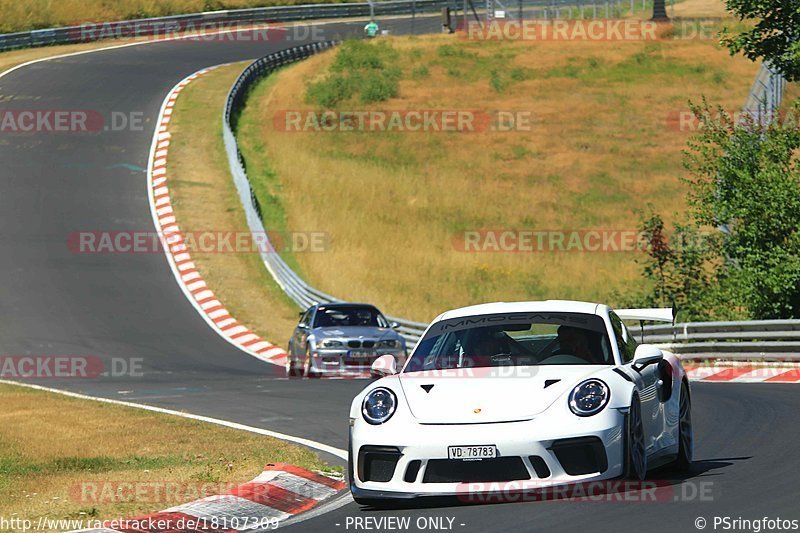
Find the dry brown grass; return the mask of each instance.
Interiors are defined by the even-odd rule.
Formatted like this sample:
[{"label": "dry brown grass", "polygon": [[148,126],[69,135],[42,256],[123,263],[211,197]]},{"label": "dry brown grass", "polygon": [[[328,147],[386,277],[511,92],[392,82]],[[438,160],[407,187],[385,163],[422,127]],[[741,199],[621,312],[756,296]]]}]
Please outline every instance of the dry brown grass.
[{"label": "dry brown grass", "polygon": [[128,503],[99,503],[83,501],[75,491],[82,483],[93,484],[120,482],[185,483],[185,493],[205,482],[212,484],[242,483],[251,480],[268,462],[286,462],[314,469],[324,467],[317,456],[306,449],[275,439],[170,416],[135,409],[83,400],[9,385],[0,385],[0,495],[0,515],[7,519],[13,516],[35,520],[39,517],[98,519],[128,518],[176,505],[176,501],[135,501]]},{"label": "dry brown grass", "polygon": [[[170,126],[172,134],[168,165],[170,190],[178,223],[184,232],[215,231],[248,233],[248,228],[236,189],[231,178],[221,134],[222,105],[229,89],[246,64],[237,64],[216,69],[199,78],[186,88],[178,99]],[[273,343],[284,346],[296,322],[297,310],[273,281],[257,253],[224,253],[208,254],[192,253],[193,259],[206,282],[234,317]]]},{"label": "dry brown grass", "polygon": [[[674,4],[674,13],[676,17],[724,17],[728,16],[724,1],[720,0],[683,0]],[[668,6],[668,14],[671,15],[673,14],[672,8]]]},{"label": "dry brown grass", "polygon": [[[0,0],[0,33],[74,25],[89,21],[97,22],[127,20],[138,18],[157,17],[180,14],[203,12],[209,10],[235,9],[279,5],[289,5],[307,3],[301,0],[116,0],[112,2],[105,0]],[[327,0],[318,0],[319,4]]]},{"label": "dry brown grass", "polygon": [[795,82],[791,83],[788,83],[785,90],[783,102],[783,107],[786,108],[790,107],[795,101],[800,100],[800,82]]},{"label": "dry brown grass", "polygon": [[[454,250],[452,239],[460,230],[484,228],[547,229],[636,229],[639,210],[652,201],[667,216],[685,209],[682,155],[689,134],[666,127],[667,114],[687,109],[687,100],[706,96],[713,102],[734,110],[742,104],[757,67],[746,59],[731,57],[711,41],[628,42],[486,43],[463,42],[446,35],[407,39],[393,38],[387,42],[401,52],[396,64],[404,71],[399,97],[379,105],[346,104],[345,109],[476,109],[533,110],[536,124],[531,132],[466,134],[416,133],[281,133],[273,130],[273,118],[279,110],[311,109],[304,101],[305,87],[331,63],[334,53],[323,54],[279,73],[277,82],[259,90],[243,120],[258,125],[255,141],[243,129],[242,146],[250,166],[271,166],[281,181],[278,196],[286,212],[288,228],[329,231],[334,245],[330,252],[296,257],[309,281],[322,290],[348,299],[374,302],[390,313],[425,320],[446,308],[484,301],[560,297],[608,301],[641,279],[635,253],[464,253]],[[513,83],[501,94],[492,90],[486,70],[487,56],[495,56],[497,66],[529,68],[530,79]],[[447,43],[477,56],[477,60],[440,57],[438,49]],[[414,80],[409,73],[425,64],[430,74]],[[247,150],[248,143],[264,143],[263,153]]]}]

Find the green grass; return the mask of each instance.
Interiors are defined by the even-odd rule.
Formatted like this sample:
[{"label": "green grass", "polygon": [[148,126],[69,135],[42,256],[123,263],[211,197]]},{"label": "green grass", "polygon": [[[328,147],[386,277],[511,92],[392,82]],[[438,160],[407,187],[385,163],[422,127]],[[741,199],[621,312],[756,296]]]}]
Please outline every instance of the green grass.
[{"label": "green grass", "polygon": [[[16,386],[0,385],[0,494],[0,516],[36,520],[40,517],[55,519],[92,517],[100,519],[130,518],[163,509],[166,504],[151,498],[96,502],[90,505],[75,496],[78,487],[127,482],[181,483],[208,482],[236,485],[252,480],[269,462],[285,462],[311,469],[329,469],[315,454],[298,446],[274,439],[191,420],[120,406],[66,397],[61,395]],[[169,501],[166,505],[175,505],[182,502]]]},{"label": "green grass", "polygon": [[[292,5],[309,3],[303,0],[113,0],[0,0],[0,33],[5,33],[43,28],[59,27],[90,22],[94,23],[173,15],[218,10],[248,8],[281,5]],[[315,0],[316,3],[330,3],[351,1],[353,0]]]}]

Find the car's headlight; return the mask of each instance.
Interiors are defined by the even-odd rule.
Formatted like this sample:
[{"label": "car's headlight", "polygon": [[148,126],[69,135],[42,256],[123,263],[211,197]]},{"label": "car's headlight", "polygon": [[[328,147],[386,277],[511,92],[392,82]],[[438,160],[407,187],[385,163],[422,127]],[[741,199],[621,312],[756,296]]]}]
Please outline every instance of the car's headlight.
[{"label": "car's headlight", "polygon": [[610,390],[604,382],[598,379],[589,379],[577,385],[571,392],[569,396],[569,406],[572,412],[579,416],[591,416],[597,414],[608,404],[610,397]]},{"label": "car's headlight", "polygon": [[400,346],[400,341],[395,339],[390,339],[388,340],[383,340],[379,341],[378,346],[380,348],[399,348]]},{"label": "car's headlight", "polygon": [[343,346],[343,342],[339,340],[333,339],[322,339],[318,345],[321,348],[326,348],[339,347]]},{"label": "car's headlight", "polygon": [[378,387],[367,394],[362,403],[362,413],[365,421],[371,424],[376,425],[382,424],[389,420],[396,410],[397,402],[396,395],[389,389],[382,387]]}]

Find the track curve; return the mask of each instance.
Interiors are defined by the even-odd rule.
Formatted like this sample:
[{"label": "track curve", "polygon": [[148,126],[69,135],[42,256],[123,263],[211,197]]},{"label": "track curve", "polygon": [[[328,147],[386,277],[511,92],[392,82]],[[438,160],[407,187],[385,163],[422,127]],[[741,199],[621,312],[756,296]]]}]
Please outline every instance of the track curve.
[{"label": "track curve", "polygon": [[[229,420],[312,439],[341,448],[346,446],[347,406],[364,381],[286,381],[281,370],[246,355],[215,334],[197,314],[178,287],[163,254],[82,255],[69,252],[65,235],[80,230],[153,230],[144,174],[155,119],[165,93],[186,75],[212,65],[254,58],[300,43],[268,43],[243,40],[219,40],[214,42],[172,41],[110,50],[33,64],[0,78],[0,108],[16,110],[91,109],[108,116],[113,112],[141,112],[148,121],[142,131],[100,132],[92,135],[36,134],[0,135],[0,303],[0,354],[95,355],[109,362],[113,358],[142,358],[143,377],[107,377],[91,380],[49,380],[42,384],[109,398],[129,400]],[[554,502],[466,506],[376,512],[350,505],[292,526],[312,531],[351,530],[346,518],[396,516],[421,517],[453,517],[453,530],[488,531],[519,529],[597,529],[617,531],[635,527],[650,531],[693,530],[695,517],[721,515],[758,519],[764,516],[798,519],[797,491],[789,474],[800,471],[800,462],[792,452],[799,433],[796,422],[800,399],[793,385],[699,384],[694,385],[698,464],[684,485],[711,480],[713,501],[642,504]],[[324,39],[359,28],[360,24],[327,24]],[[395,25],[397,32],[409,27],[406,20]]]}]

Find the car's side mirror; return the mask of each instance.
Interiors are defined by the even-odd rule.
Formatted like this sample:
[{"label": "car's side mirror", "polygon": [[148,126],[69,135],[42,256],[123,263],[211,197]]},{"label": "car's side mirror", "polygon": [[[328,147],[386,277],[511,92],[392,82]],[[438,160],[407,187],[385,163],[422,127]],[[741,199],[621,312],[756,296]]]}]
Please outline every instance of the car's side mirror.
[{"label": "car's side mirror", "polygon": [[387,354],[376,359],[371,366],[371,377],[378,378],[393,375],[397,373],[397,363],[395,358],[392,354]]},{"label": "car's side mirror", "polygon": [[389,324],[392,329],[396,329],[400,327],[400,324],[397,322],[394,321]]},{"label": "car's side mirror", "polygon": [[658,363],[663,360],[663,354],[662,350],[653,345],[647,344],[642,344],[637,347],[635,352],[633,361],[638,370],[650,365]]},{"label": "car's side mirror", "polygon": [[304,329],[302,330],[308,329],[308,325],[306,323],[302,322],[300,322],[297,327],[300,329]]}]

